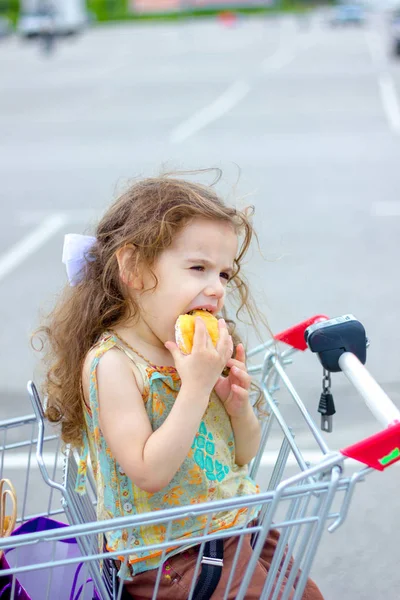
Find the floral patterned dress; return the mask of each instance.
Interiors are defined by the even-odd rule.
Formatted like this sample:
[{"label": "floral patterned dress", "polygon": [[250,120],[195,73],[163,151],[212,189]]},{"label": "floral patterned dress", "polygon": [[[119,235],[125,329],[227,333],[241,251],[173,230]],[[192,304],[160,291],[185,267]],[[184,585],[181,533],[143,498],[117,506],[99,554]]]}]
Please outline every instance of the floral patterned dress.
[{"label": "floral patterned dress", "polygon": [[[135,364],[142,376],[144,384],[143,400],[153,431],[160,427],[168,416],[180,389],[181,381],[175,368],[141,364],[126,345],[115,334],[107,332],[99,340],[91,367],[90,384],[90,409],[85,410],[86,431],[78,471],[76,491],[82,494],[86,491],[87,462],[89,454],[96,483],[98,496],[97,515],[99,520],[150,512],[173,507],[258,493],[258,487],[248,475],[247,466],[236,466],[234,436],[229,417],[217,395],[213,392],[189,453],[177,473],[166,487],[155,493],[149,493],[139,488],[129,479],[113,457],[100,429],[97,378],[97,367],[102,356],[112,348],[117,348],[125,353]],[[125,548],[128,540],[135,545],[143,547],[165,541],[166,528],[158,524],[138,526],[133,529],[122,529],[110,531],[106,534],[108,550],[115,551]],[[119,575],[123,579],[130,579],[132,575],[157,567],[160,563],[161,551],[147,551],[142,548],[125,560],[121,557],[122,564]],[[171,523],[170,539],[187,538],[201,533],[206,523],[206,516],[189,516]],[[213,516],[210,532],[242,525],[249,517],[245,508],[218,512]],[[184,551],[182,547],[168,549],[166,557]]]}]

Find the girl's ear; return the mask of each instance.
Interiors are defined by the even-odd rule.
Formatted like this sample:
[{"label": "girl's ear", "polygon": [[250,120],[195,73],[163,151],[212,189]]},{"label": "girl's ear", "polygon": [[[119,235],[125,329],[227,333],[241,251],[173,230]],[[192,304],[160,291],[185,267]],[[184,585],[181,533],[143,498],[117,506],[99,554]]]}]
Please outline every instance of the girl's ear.
[{"label": "girl's ear", "polygon": [[135,259],[135,249],[132,243],[127,245],[119,249],[116,254],[119,270],[120,277],[124,284],[133,289],[138,290],[143,290],[143,281],[140,270]]}]

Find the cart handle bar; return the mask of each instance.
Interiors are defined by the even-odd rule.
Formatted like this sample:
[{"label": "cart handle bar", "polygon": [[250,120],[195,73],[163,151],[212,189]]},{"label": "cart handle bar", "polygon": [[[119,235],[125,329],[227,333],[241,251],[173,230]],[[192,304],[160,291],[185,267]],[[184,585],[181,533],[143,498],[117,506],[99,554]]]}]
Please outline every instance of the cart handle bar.
[{"label": "cart handle bar", "polygon": [[339,365],[341,370],[346,376],[363,398],[367,406],[375,417],[386,429],[359,442],[342,450],[342,454],[359,461],[373,468],[381,471],[400,459],[400,411],[394,404],[364,366],[355,355],[349,352],[344,352],[339,358]]}]

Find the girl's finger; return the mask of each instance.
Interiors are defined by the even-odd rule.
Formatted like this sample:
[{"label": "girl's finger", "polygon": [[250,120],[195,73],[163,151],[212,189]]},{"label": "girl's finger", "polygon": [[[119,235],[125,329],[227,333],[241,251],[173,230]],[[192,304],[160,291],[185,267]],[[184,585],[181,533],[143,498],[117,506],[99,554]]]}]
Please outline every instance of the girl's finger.
[{"label": "girl's finger", "polygon": [[208,334],[205,323],[201,317],[195,317],[195,327],[193,341],[193,349],[198,349],[206,347],[207,343],[207,336]]},{"label": "girl's finger", "polygon": [[167,341],[164,345],[170,352],[174,359],[176,362],[176,360],[181,354],[181,352],[176,343],[175,343],[171,341]]},{"label": "girl's finger", "polygon": [[231,390],[234,396],[242,401],[248,401],[249,396],[247,390],[235,384],[231,385]]},{"label": "girl's finger", "polygon": [[228,329],[225,320],[221,318],[222,319],[218,319],[218,324],[219,334],[220,336],[226,333],[228,333]]},{"label": "girl's finger", "polygon": [[211,338],[206,328],[206,346],[208,350],[210,350],[214,348],[214,346]]},{"label": "girl's finger", "polygon": [[229,334],[228,337],[227,350],[226,361],[230,359],[233,353],[234,347],[233,341],[231,336]]},{"label": "girl's finger", "polygon": [[235,359],[239,361],[245,363],[246,357],[246,355],[244,347],[242,343],[239,343],[237,347],[236,348]]},{"label": "girl's finger", "polygon": [[[247,390],[249,390],[251,385],[251,378],[247,372],[237,367],[232,367],[230,374],[234,375],[233,376],[241,387]],[[236,383],[231,384],[236,386]]]},{"label": "girl's finger", "polygon": [[244,371],[248,371],[247,370],[245,363],[239,361],[233,358],[230,358],[228,361],[226,366],[230,368],[234,367],[234,366]]},{"label": "girl's finger", "polygon": [[228,350],[232,344],[232,349],[229,356],[233,355],[232,354],[233,348],[233,343],[228,331],[225,321],[223,319],[219,319],[218,323],[219,331],[219,338],[216,347],[217,351],[222,355],[225,355],[226,351]]}]

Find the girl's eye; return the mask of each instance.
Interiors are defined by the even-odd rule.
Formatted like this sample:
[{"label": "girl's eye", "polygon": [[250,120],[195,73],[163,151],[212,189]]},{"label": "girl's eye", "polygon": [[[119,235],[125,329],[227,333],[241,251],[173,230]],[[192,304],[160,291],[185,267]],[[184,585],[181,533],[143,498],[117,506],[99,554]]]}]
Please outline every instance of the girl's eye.
[{"label": "girl's eye", "polygon": [[[196,265],[198,266],[193,266],[192,265],[191,270],[195,270],[201,272],[205,271],[205,267],[200,265]],[[228,281],[230,280],[230,278],[229,274],[225,272],[221,272],[220,275],[220,277]]]}]

